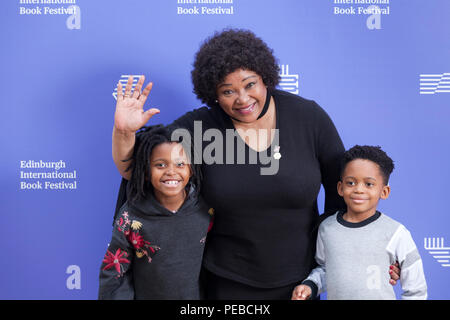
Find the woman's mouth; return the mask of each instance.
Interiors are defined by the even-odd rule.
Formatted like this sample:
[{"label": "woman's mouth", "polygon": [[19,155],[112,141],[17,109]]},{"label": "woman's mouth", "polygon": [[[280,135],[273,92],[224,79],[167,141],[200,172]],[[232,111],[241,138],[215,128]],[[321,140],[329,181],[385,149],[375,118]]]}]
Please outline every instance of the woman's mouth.
[{"label": "woman's mouth", "polygon": [[244,115],[249,114],[253,112],[255,108],[256,102],[254,103],[247,106],[247,107],[236,109],[235,110],[239,113]]}]

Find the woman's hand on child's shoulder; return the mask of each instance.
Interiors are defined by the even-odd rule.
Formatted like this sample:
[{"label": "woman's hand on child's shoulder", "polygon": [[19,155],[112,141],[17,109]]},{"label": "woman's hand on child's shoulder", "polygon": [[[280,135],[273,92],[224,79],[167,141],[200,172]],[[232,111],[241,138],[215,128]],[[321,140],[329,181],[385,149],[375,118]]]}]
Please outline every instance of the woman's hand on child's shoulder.
[{"label": "woman's hand on child's shoulder", "polygon": [[398,262],[395,262],[397,263],[391,265],[390,268],[389,272],[390,276],[390,281],[389,281],[391,285],[395,286],[400,277],[401,270]]}]

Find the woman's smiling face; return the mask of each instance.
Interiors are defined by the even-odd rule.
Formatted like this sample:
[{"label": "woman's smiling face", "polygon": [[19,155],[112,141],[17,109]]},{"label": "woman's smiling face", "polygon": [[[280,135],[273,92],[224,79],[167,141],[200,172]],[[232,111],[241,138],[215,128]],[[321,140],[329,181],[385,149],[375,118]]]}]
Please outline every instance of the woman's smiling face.
[{"label": "woman's smiling face", "polygon": [[245,123],[251,123],[257,120],[263,108],[266,101],[267,89],[260,75],[250,70],[238,69],[225,77],[222,83],[217,86],[217,100],[222,109],[231,117]]}]

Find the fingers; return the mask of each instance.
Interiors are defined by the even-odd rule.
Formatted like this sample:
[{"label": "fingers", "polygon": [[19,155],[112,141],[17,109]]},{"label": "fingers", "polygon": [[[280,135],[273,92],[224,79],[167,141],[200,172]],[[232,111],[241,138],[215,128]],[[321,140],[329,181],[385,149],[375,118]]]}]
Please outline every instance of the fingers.
[{"label": "fingers", "polygon": [[139,79],[136,85],[132,95],[133,98],[139,98],[139,97],[141,93],[141,89],[145,79],[145,77],[143,74]]},{"label": "fingers", "polygon": [[311,294],[309,287],[304,285],[300,285],[295,288],[292,295],[291,300],[304,300],[308,299]]},{"label": "fingers", "polygon": [[392,271],[389,271],[390,276],[392,280],[396,281],[400,279],[400,276],[396,273]]},{"label": "fingers", "polygon": [[307,300],[309,298],[310,294],[309,294],[305,291],[303,291],[299,297],[299,300]]},{"label": "fingers", "polygon": [[119,80],[117,87],[117,97],[118,101],[119,99],[123,99],[122,85]]},{"label": "fingers", "polygon": [[148,110],[144,113],[152,114],[150,115],[152,116],[156,114],[160,113],[160,110],[156,108],[152,108]]},{"label": "fingers", "polygon": [[144,113],[144,119],[145,123],[149,121],[151,117],[152,117],[156,114],[160,113],[160,110],[155,108],[152,108],[150,109],[145,112]]},{"label": "fingers", "polygon": [[[117,99],[121,99],[130,98],[139,100],[139,105],[143,108],[144,104],[148,97],[151,91],[153,84],[152,82],[149,82],[141,93],[141,90],[145,81],[145,75],[141,75],[132,93],[133,85],[132,87],[133,81],[133,76],[129,76],[127,82],[124,93],[122,93],[122,83],[119,81],[117,88]],[[154,115],[160,112],[160,110],[154,108],[149,110],[145,112],[145,116],[149,119]]]},{"label": "fingers", "polygon": [[395,286],[397,283],[397,281],[390,279],[389,282],[392,286]]},{"label": "fingers", "polygon": [[389,272],[391,279],[395,281],[399,280],[401,271],[399,267],[398,263],[391,265],[390,268]]},{"label": "fingers", "polygon": [[295,290],[292,294],[291,300],[300,300],[298,295]]},{"label": "fingers", "polygon": [[153,84],[152,82],[149,82],[142,92],[138,99],[141,103],[143,105],[148,97],[149,94],[152,88]]},{"label": "fingers", "polygon": [[296,286],[293,291],[292,294],[291,300],[300,300],[299,297],[299,292],[301,292],[301,286]]},{"label": "fingers", "polygon": [[125,89],[124,97],[127,98],[127,97],[131,97],[131,93],[133,78],[133,76],[129,76]]}]

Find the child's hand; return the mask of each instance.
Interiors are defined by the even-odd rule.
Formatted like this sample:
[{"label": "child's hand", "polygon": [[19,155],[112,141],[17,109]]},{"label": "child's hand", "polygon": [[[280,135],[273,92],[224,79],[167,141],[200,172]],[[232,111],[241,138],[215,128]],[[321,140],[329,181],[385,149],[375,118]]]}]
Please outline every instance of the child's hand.
[{"label": "child's hand", "polygon": [[122,132],[134,133],[148,122],[152,116],[160,112],[159,109],[154,108],[144,111],[144,104],[153,86],[152,82],[148,83],[142,92],[141,91],[145,80],[145,76],[141,76],[132,93],[133,76],[130,75],[123,94],[122,85],[119,80],[117,87],[117,98],[114,125],[116,129]]},{"label": "child's hand", "polygon": [[299,285],[294,289],[291,300],[307,300],[311,295],[312,291],[310,287],[306,285]]}]

